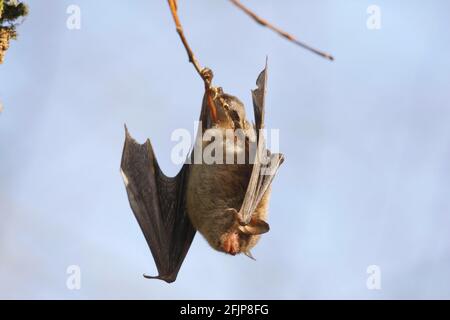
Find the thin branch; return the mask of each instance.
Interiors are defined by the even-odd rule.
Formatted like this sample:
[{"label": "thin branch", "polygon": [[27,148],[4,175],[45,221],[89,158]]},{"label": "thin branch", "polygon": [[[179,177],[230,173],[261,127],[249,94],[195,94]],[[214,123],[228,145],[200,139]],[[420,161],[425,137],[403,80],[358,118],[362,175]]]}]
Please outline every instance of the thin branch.
[{"label": "thin branch", "polygon": [[186,39],[180,20],[178,16],[178,11],[177,0],[168,0],[168,2],[176,27],[177,32],[185,48],[189,58],[189,62],[193,64],[197,72],[203,80],[206,88],[209,88],[210,86],[213,75],[211,70],[207,68],[202,68],[200,64],[196,58]]},{"label": "thin branch", "polygon": [[312,52],[332,61],[334,60],[334,57],[327,53],[314,48],[296,39],[295,37],[279,28],[273,25],[266,20],[260,17],[251,10],[243,5],[239,0],[230,0],[234,5],[243,11],[254,20],[259,24],[263,26],[268,28],[277,33],[281,36],[298,45]]}]

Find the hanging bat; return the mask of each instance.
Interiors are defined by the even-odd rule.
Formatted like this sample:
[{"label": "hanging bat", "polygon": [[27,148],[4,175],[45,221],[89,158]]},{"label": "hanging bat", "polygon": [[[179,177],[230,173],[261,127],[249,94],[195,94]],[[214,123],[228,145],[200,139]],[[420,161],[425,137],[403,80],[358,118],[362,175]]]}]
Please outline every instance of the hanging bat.
[{"label": "hanging bat", "polygon": [[[202,159],[199,164],[193,161],[193,156],[183,166],[178,175],[172,178],[166,177],[161,171],[149,140],[144,144],[139,144],[132,138],[127,129],[121,165],[121,169],[131,207],[151,250],[158,272],[158,276],[143,276],[163,280],[169,283],[175,281],[182,263],[188,251],[197,230],[202,234],[213,249],[232,255],[242,253],[252,258],[250,251],[257,243],[261,234],[269,231],[267,217],[271,183],[284,158],[282,154],[272,154],[266,149],[263,131],[267,68],[267,63],[257,80],[257,87],[252,93],[255,118],[255,124],[247,122],[244,105],[234,96],[224,93],[220,87],[213,87],[205,92],[202,105],[199,130],[202,134],[198,136],[195,148],[199,146],[205,148],[213,142],[202,139],[203,134],[209,130],[215,130],[220,134],[226,135],[227,130],[238,131],[243,135],[243,144],[230,150],[231,146],[224,138],[222,146],[225,154],[231,151],[233,157],[245,156],[245,162],[228,164],[208,163]],[[252,156],[251,147],[256,143],[256,151]]]}]

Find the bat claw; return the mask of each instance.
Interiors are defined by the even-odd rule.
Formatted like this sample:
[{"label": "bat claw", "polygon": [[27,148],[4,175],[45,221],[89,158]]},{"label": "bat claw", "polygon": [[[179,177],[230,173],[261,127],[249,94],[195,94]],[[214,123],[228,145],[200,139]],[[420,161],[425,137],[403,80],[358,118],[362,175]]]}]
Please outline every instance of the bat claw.
[{"label": "bat claw", "polygon": [[245,221],[242,220],[242,216],[239,213],[235,208],[229,208],[225,210],[227,211],[225,212],[229,212],[235,216],[235,218],[241,227],[246,225]]},{"label": "bat claw", "polygon": [[256,260],[250,251],[246,251],[248,252],[244,252],[245,255],[251,259],[255,261],[256,261]]},{"label": "bat claw", "polygon": [[210,84],[211,83],[214,76],[213,72],[210,68],[204,67],[200,72],[201,75],[205,80],[207,82]]},{"label": "bat claw", "polygon": [[175,281],[176,280],[176,276],[174,279],[174,277],[170,275],[166,276],[167,275],[150,276],[145,274],[143,274],[143,277],[147,279],[156,279],[164,281],[168,283],[171,283]]}]

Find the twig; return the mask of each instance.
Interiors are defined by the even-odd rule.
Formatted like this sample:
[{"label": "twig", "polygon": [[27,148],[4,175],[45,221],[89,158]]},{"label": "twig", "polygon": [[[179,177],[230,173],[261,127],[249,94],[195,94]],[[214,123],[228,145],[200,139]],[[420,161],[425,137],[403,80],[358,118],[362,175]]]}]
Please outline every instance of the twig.
[{"label": "twig", "polygon": [[239,0],[230,0],[233,4],[243,11],[254,20],[259,24],[263,26],[268,28],[277,33],[281,36],[298,45],[312,52],[332,61],[334,60],[334,57],[327,53],[314,48],[296,39],[295,37],[273,25],[266,20],[262,18],[257,15],[251,10],[243,5]]},{"label": "twig", "polygon": [[193,64],[197,72],[203,80],[205,84],[205,88],[208,89],[210,88],[211,82],[213,75],[211,70],[207,68],[202,68],[200,65],[188,43],[178,16],[177,0],[168,0],[168,2],[176,27],[177,32],[185,48],[189,58],[189,62]]}]

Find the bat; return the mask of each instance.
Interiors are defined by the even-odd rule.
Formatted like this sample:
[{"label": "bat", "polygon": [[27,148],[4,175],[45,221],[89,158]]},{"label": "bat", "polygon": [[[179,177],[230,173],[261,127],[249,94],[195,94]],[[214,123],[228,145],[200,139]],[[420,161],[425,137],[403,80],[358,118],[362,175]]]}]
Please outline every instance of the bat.
[{"label": "bat", "polygon": [[[200,232],[213,249],[232,255],[242,253],[253,259],[250,250],[256,245],[262,234],[269,231],[267,220],[268,207],[271,190],[270,186],[285,157],[280,153],[271,154],[266,145],[263,134],[267,68],[268,64],[260,74],[256,82],[257,88],[251,91],[256,122],[252,124],[246,119],[245,108],[239,99],[226,93],[219,86],[205,90],[200,117],[199,134],[194,148],[201,147],[205,150],[214,143],[219,144],[218,150],[223,150],[225,155],[231,154],[233,158],[245,158],[244,162],[235,161],[231,163],[209,162],[202,158],[200,162],[194,161],[194,152],[176,176],[172,178],[168,177],[161,171],[149,140],[142,144],[136,143],[125,126],[126,133],[121,165],[121,170],[131,208],[143,233],[153,256],[158,272],[157,276],[143,276],[147,278],[164,280],[169,283],[174,282],[195,235],[196,231]],[[240,148],[225,139],[211,141],[201,138],[211,130],[224,138],[229,131],[240,133]]]}]

